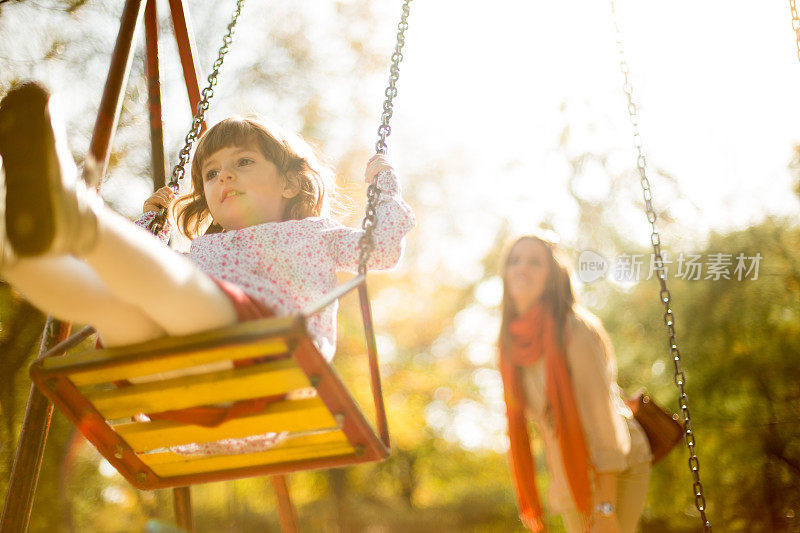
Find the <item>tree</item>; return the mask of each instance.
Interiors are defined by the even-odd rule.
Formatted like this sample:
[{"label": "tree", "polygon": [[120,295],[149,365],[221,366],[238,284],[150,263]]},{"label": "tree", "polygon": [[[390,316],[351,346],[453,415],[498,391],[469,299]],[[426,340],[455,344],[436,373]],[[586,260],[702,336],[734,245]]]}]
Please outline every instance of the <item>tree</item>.
[{"label": "tree", "polygon": [[[697,443],[697,448],[712,524],[728,531],[791,531],[797,527],[796,511],[800,502],[798,407],[800,368],[800,328],[798,322],[800,287],[800,229],[786,220],[769,220],[745,230],[711,237],[706,248],[698,252],[707,266],[715,254],[730,254],[729,278],[714,279],[704,270],[699,280],[675,279],[677,264],[670,265],[669,283]],[[621,369],[622,385],[630,390],[644,384],[660,403],[677,411],[676,390],[671,381],[672,372],[655,281],[639,284],[630,292],[613,292],[599,312],[615,343]],[[692,522],[695,515],[690,475],[686,466],[687,451],[682,445],[653,471],[647,521],[669,528]],[[746,258],[761,256],[758,273],[753,271],[739,279],[735,269],[740,252]],[[656,496],[669,493],[669,499]],[[756,261],[746,260],[748,267]]]}]

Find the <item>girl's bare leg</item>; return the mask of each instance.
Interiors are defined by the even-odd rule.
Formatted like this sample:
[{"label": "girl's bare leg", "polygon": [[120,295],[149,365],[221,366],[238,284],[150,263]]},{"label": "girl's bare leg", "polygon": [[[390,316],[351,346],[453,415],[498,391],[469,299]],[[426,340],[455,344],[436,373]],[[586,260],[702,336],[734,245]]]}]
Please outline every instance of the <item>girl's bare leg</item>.
[{"label": "girl's bare leg", "polygon": [[215,282],[187,258],[171,250],[146,231],[110,209],[105,207],[97,211],[98,225],[97,240],[92,248],[83,255],[83,259],[93,269],[115,297],[140,310],[171,335],[182,335],[230,325],[237,321],[236,312],[230,300]]},{"label": "girl's bare leg", "polygon": [[4,270],[3,277],[31,303],[61,320],[93,325],[97,330],[104,344],[109,347],[146,341],[165,336],[167,332],[139,309],[116,298],[92,269],[86,264],[71,256],[56,256],[22,259]]},{"label": "girl's bare leg", "polygon": [[189,260],[166,247],[149,233],[104,206],[98,213],[98,236],[95,245],[82,259],[66,256],[45,256],[21,259],[4,270],[2,276],[37,307],[61,319],[94,325],[100,333],[108,346],[142,341],[166,335],[183,335],[230,325],[238,320],[233,305],[218,285]]},{"label": "girl's bare leg", "polygon": [[149,233],[106,207],[98,209],[98,235],[94,247],[80,259],[66,255],[23,258],[3,270],[2,277],[37,307],[61,319],[94,325],[100,331],[106,344],[113,345],[142,341],[166,335],[183,335],[230,325],[238,320],[233,305],[216,283],[189,260],[165,246]]}]

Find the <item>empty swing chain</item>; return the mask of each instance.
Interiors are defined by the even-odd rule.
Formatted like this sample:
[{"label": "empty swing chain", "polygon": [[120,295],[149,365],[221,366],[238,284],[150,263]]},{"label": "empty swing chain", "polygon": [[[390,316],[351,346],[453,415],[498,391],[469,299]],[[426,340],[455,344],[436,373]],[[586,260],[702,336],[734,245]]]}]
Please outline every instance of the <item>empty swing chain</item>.
[{"label": "empty swing chain", "polygon": [[[230,45],[233,40],[233,34],[245,0],[237,0],[236,7],[232,18],[227,27],[227,31],[223,38],[223,43],[219,50],[217,58],[213,65],[211,74],[207,78],[208,84],[201,92],[202,98],[197,107],[196,113],[193,118],[191,129],[185,138],[185,143],[179,154],[179,160],[173,169],[172,175],[168,185],[177,195],[179,188],[179,181],[185,176],[185,168],[190,158],[190,154],[194,144],[199,137],[211,99],[214,95],[214,88],[217,84],[219,72]],[[167,208],[162,208],[154,220],[150,223],[149,228],[152,233],[157,234],[164,229],[167,217]]]},{"label": "empty swing chain", "polygon": [[[405,42],[405,32],[408,28],[408,20],[411,0],[404,0],[401,19],[399,23],[395,50],[391,57],[391,62],[389,84],[385,91],[386,98],[383,104],[383,111],[381,117],[381,123],[378,129],[379,138],[375,146],[376,153],[386,154],[387,150],[386,139],[391,133],[389,122],[393,114],[393,100],[397,93],[396,84],[399,78],[399,65],[403,58],[402,49]],[[358,271],[360,275],[366,273],[368,260],[374,247],[374,242],[372,234],[374,230],[377,205],[380,192],[377,185],[377,175],[375,179],[367,188],[367,201],[365,217],[362,222],[362,228],[364,232],[359,241],[359,258]]]},{"label": "empty swing chain", "polygon": [[792,18],[792,27],[796,34],[797,48],[797,55],[799,61],[800,59],[800,18],[798,15],[796,4],[796,0],[789,0],[791,10]]},{"label": "empty swing chain", "polygon": [[671,307],[671,295],[666,283],[666,270],[662,259],[660,235],[656,227],[657,216],[653,206],[650,183],[646,175],[646,160],[643,151],[638,118],[638,109],[633,97],[633,91],[630,75],[630,69],[626,61],[621,32],[617,19],[614,0],[610,0],[621,72],[624,78],[623,89],[627,98],[628,111],[633,131],[634,146],[637,152],[637,168],[645,202],[647,218],[652,228],[651,239],[656,267],[657,277],[661,287],[660,297],[665,309],[664,322],[668,332],[670,351],[674,365],[674,381],[679,391],[679,406],[684,419],[684,439],[690,454],[688,462],[693,479],[694,502],[703,522],[704,531],[710,532],[712,528],[706,516],[706,502],[699,474],[699,460],[696,454],[696,443],[689,408],[688,397],[684,388],[686,378],[681,366],[681,358],[674,325],[674,317]]}]

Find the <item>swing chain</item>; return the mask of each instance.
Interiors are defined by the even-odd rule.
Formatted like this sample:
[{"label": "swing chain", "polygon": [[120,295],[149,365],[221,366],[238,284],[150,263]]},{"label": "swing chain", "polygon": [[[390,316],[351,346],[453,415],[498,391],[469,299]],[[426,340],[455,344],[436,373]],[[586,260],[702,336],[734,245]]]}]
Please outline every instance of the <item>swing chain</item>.
[{"label": "swing chain", "polygon": [[[654,253],[655,269],[660,286],[660,298],[665,308],[664,323],[667,329],[670,352],[674,365],[674,382],[679,391],[679,405],[684,421],[684,439],[690,455],[688,462],[693,481],[694,504],[703,522],[704,531],[711,532],[711,525],[706,516],[706,502],[699,474],[699,460],[696,454],[696,442],[689,407],[688,397],[685,391],[686,377],[681,366],[681,355],[679,350],[675,328],[675,320],[671,304],[671,295],[666,283],[666,271],[662,255],[660,235],[656,227],[657,216],[652,201],[652,192],[649,180],[646,175],[646,159],[644,155],[639,128],[638,108],[633,97],[633,90],[629,66],[626,60],[621,31],[619,25],[614,0],[610,0],[615,30],[620,69],[624,79],[623,87],[627,100],[628,111],[633,131],[633,143],[637,153],[636,163],[645,202],[647,218],[652,227],[651,242]],[[800,44],[800,32],[798,38]]]},{"label": "swing chain", "polygon": [[[198,104],[196,113],[193,118],[191,128],[185,138],[185,143],[179,154],[179,160],[173,169],[172,175],[168,185],[177,195],[179,191],[179,181],[184,178],[186,166],[190,158],[190,154],[194,144],[199,137],[205,121],[205,117],[209,107],[209,103],[214,94],[214,88],[217,84],[220,70],[233,38],[233,34],[245,0],[237,0],[236,7],[232,18],[227,27],[227,31],[223,38],[223,43],[219,50],[217,59],[213,64],[211,73],[207,78],[208,84],[201,92],[202,98]],[[162,209],[149,226],[150,231],[156,234],[160,233],[165,227],[167,216],[167,209]]]},{"label": "swing chain", "polygon": [[[381,123],[378,129],[379,138],[375,146],[376,153],[386,154],[387,150],[386,138],[391,134],[391,128],[389,122],[393,114],[393,100],[397,93],[396,84],[399,78],[399,65],[403,58],[402,49],[405,43],[405,32],[408,28],[407,20],[410,12],[410,0],[404,0],[401,19],[398,25],[395,50],[391,57],[391,61],[389,83],[384,93],[386,98],[383,104],[383,111],[381,117]],[[377,185],[377,178],[367,187],[367,203],[365,216],[362,222],[362,228],[364,232],[359,241],[359,257],[358,270],[359,274],[365,274],[370,255],[374,247],[374,242],[372,234],[375,226],[376,212],[380,192]]]},{"label": "swing chain", "polygon": [[792,18],[792,27],[796,34],[797,48],[797,55],[799,61],[800,59],[800,15],[799,17],[796,5],[796,0],[789,0],[791,10]]}]

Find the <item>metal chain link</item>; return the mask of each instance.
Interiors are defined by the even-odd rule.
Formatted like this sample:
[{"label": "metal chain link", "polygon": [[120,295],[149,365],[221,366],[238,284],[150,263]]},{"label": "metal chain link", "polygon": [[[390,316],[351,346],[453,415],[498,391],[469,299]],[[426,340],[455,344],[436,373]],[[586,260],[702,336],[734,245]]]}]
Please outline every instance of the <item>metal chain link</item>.
[{"label": "metal chain link", "polygon": [[665,309],[664,321],[668,334],[670,352],[674,365],[674,381],[679,393],[679,405],[684,421],[684,439],[689,452],[689,466],[693,479],[694,502],[702,520],[704,531],[711,532],[711,525],[706,515],[706,502],[699,472],[700,465],[696,452],[696,442],[689,407],[688,397],[685,390],[686,378],[681,366],[681,358],[675,330],[675,319],[671,307],[671,295],[666,283],[666,273],[662,256],[660,235],[656,227],[657,216],[653,206],[650,183],[646,175],[646,160],[643,151],[638,119],[638,108],[634,100],[629,66],[626,61],[621,31],[618,23],[614,0],[610,0],[612,15],[615,29],[617,49],[619,57],[620,69],[624,79],[623,89],[627,98],[627,104],[630,121],[632,125],[634,146],[637,152],[637,166],[645,204],[647,218],[651,225],[651,243],[653,247],[657,276],[660,286],[660,297]]},{"label": "metal chain link", "polygon": [[[387,150],[386,139],[391,133],[389,122],[393,114],[393,100],[397,93],[396,84],[399,78],[399,65],[403,58],[402,49],[405,43],[405,32],[408,28],[408,19],[411,0],[404,0],[402,8],[403,12],[398,27],[395,50],[391,57],[391,62],[389,83],[384,93],[386,98],[383,104],[383,111],[381,117],[381,123],[378,129],[379,138],[375,146],[376,153],[385,154]],[[359,262],[358,271],[360,275],[366,273],[368,260],[374,247],[374,242],[372,234],[375,226],[376,211],[379,194],[377,179],[367,187],[367,203],[365,216],[362,222],[364,233],[359,241]]]},{"label": "metal chain link", "polygon": [[791,10],[792,18],[792,27],[796,34],[797,50],[797,55],[799,61],[800,59],[800,18],[798,14],[795,0],[789,0]]},{"label": "metal chain link", "polygon": [[[213,88],[217,85],[219,72],[229,47],[233,40],[233,34],[245,0],[237,0],[235,11],[230,22],[227,27],[227,31],[223,38],[223,43],[219,49],[218,56],[212,67],[212,72],[207,78],[208,84],[201,92],[202,97],[193,119],[191,128],[185,139],[185,143],[179,154],[179,160],[173,169],[171,178],[168,186],[177,194],[179,189],[179,181],[185,176],[185,168],[190,158],[190,154],[194,144],[199,137],[209,107],[209,103],[214,94]],[[167,220],[167,208],[162,208],[159,213],[149,226],[150,231],[157,235],[163,230]]]}]

